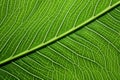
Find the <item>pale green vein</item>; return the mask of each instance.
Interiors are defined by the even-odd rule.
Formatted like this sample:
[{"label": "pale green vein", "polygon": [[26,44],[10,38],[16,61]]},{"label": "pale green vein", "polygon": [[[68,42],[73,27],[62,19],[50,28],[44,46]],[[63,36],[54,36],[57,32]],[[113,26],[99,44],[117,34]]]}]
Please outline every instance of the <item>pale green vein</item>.
[{"label": "pale green vein", "polygon": [[59,39],[65,36],[74,31],[87,24],[95,19],[99,17],[110,10],[114,8],[120,4],[120,1],[119,1],[113,5],[108,7],[104,10],[95,16],[92,17],[79,25],[75,27],[74,27],[66,32],[58,36],[53,38],[50,40],[35,47],[30,49],[31,50],[27,50],[23,52],[19,53],[19,54],[12,57],[10,57],[0,62],[0,66],[1,65],[7,62],[22,56],[36,50],[37,49],[38,49],[51,43],[58,40]]}]

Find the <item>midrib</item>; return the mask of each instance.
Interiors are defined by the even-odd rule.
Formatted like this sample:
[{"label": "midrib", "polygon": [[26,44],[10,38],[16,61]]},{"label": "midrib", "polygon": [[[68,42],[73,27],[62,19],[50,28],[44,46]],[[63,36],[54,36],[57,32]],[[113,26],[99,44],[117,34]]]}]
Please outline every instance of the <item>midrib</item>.
[{"label": "midrib", "polygon": [[18,58],[27,54],[38,49],[43,47],[47,45],[60,39],[64,37],[65,36],[66,36],[71,33],[77,30],[80,30],[78,29],[85,25],[96,19],[110,10],[114,8],[120,4],[120,1],[119,1],[113,5],[108,7],[101,12],[95,16],[92,17],[79,25],[75,27],[60,35],[51,39],[50,40],[35,47],[30,49],[31,50],[27,50],[23,52],[19,53],[19,54],[12,57],[10,57],[0,62],[0,66],[1,65],[10,61],[14,59]]}]

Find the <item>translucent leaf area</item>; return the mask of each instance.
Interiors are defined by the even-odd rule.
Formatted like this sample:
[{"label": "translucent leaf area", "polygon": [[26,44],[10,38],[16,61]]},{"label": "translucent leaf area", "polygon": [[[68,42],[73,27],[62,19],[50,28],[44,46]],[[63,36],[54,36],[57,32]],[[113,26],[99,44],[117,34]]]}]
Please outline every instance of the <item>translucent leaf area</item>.
[{"label": "translucent leaf area", "polygon": [[120,0],[0,0],[0,80],[120,80]]}]

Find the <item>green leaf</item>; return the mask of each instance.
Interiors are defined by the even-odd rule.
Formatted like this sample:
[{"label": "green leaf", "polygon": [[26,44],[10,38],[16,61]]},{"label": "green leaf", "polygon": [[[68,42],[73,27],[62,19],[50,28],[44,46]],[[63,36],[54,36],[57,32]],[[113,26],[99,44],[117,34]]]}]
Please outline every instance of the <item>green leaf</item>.
[{"label": "green leaf", "polygon": [[120,80],[120,40],[120,0],[63,0],[32,0],[1,0],[0,3],[0,80],[35,80],[92,80]]}]

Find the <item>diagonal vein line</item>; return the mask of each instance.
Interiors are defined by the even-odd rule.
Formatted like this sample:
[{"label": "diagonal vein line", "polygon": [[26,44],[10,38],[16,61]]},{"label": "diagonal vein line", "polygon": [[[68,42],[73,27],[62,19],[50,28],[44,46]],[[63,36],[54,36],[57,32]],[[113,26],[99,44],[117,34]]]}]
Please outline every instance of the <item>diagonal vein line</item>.
[{"label": "diagonal vein line", "polygon": [[79,28],[87,24],[96,19],[107,12],[119,5],[120,5],[120,1],[119,1],[113,5],[108,7],[104,10],[95,16],[92,17],[87,20],[79,25],[75,27],[74,27],[66,32],[62,34],[59,36],[55,37],[50,40],[35,47],[20,53],[19,54],[12,57],[10,57],[0,62],[0,65],[5,64],[5,63],[17,58],[27,54],[38,49],[43,47],[49,44],[58,40],[71,33],[79,29],[81,29]]}]

